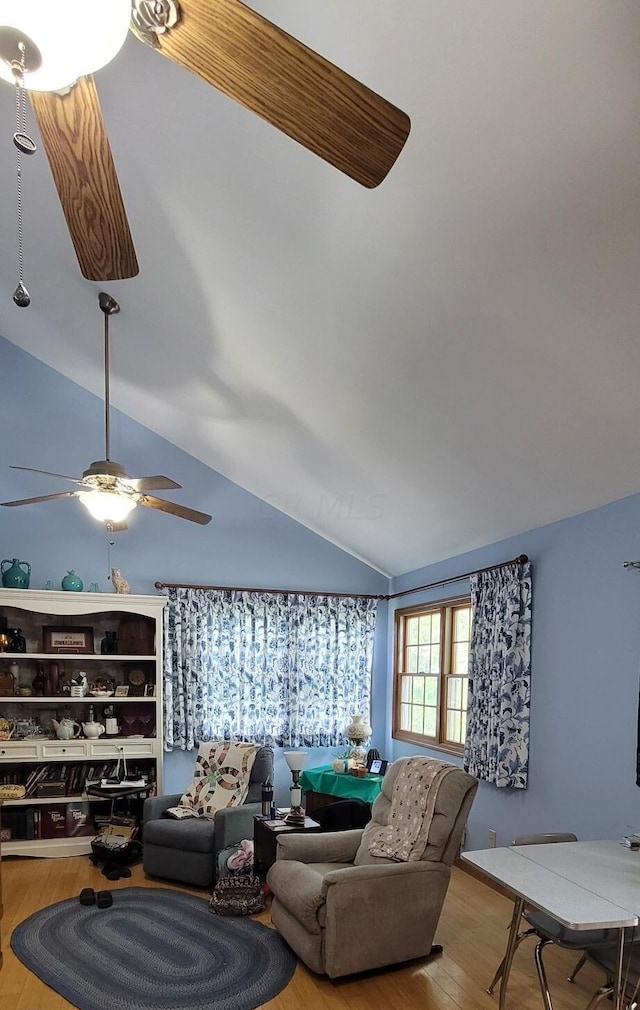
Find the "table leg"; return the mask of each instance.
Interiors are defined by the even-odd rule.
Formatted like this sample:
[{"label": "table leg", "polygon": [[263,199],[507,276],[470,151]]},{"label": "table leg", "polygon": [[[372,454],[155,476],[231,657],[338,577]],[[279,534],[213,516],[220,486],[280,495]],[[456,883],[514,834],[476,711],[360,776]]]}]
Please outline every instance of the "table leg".
[{"label": "table leg", "polygon": [[[514,955],[517,945],[517,940],[524,904],[524,899],[517,897],[514,903],[513,913],[510,928],[502,977],[500,982],[499,1005],[499,1010],[505,1010],[507,984]],[[617,1007],[616,1010],[622,1010]]]},{"label": "table leg", "polygon": [[624,927],[619,930],[619,934],[616,961],[616,968],[614,996],[615,1006],[615,1010],[623,1010],[623,967],[624,945],[626,933],[626,929]]}]

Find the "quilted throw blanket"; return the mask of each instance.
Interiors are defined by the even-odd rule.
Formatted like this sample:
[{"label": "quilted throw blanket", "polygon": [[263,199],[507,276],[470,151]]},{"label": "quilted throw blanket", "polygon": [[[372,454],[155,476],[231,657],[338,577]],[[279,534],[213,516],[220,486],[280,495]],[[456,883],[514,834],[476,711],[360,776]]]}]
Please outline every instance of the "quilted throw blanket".
[{"label": "quilted throw blanket", "polygon": [[388,825],[381,829],[369,846],[369,854],[404,861],[416,861],[421,859],[427,845],[431,823],[433,818],[439,788],[444,778],[453,771],[457,770],[457,766],[436,759],[417,757],[409,759],[402,767],[394,784]]}]

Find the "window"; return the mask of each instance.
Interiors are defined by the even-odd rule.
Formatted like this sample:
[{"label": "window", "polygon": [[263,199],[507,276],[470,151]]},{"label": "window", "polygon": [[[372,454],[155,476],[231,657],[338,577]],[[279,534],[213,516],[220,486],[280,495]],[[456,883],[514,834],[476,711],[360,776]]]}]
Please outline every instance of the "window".
[{"label": "window", "polygon": [[394,738],[422,744],[428,743],[455,753],[462,753],[465,739],[467,714],[469,646],[471,621],[471,601],[467,597],[438,603],[400,609],[395,615]]}]

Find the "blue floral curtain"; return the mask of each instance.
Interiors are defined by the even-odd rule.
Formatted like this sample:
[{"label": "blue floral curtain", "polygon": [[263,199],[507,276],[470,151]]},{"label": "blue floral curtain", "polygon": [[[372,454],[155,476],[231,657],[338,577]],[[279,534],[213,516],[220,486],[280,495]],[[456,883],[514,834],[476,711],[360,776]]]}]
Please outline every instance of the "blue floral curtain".
[{"label": "blue floral curtain", "polygon": [[501,787],[527,788],[529,745],[531,612],[532,594],[531,564],[510,564],[471,577],[472,625],[470,652],[468,716],[464,760],[465,769],[479,778]]},{"label": "blue floral curtain", "polygon": [[354,713],[370,711],[371,674],[377,601],[360,597],[330,597],[323,595],[215,590],[169,589],[164,648],[164,719],[165,749],[191,750],[210,738],[243,738],[285,746],[331,746],[344,742],[344,731]]}]

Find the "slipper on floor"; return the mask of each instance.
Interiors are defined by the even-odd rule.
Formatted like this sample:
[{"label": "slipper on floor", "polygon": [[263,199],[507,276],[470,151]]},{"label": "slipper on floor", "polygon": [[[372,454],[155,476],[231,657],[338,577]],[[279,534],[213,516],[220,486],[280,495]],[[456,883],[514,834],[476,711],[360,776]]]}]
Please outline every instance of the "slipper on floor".
[{"label": "slipper on floor", "polygon": [[97,896],[96,901],[98,908],[106,908],[111,906],[113,902],[113,898],[111,892],[107,890],[103,890],[98,892]]},{"label": "slipper on floor", "polygon": [[93,888],[83,888],[80,893],[79,898],[80,904],[87,906],[95,904],[96,900],[96,896],[95,892]]}]

